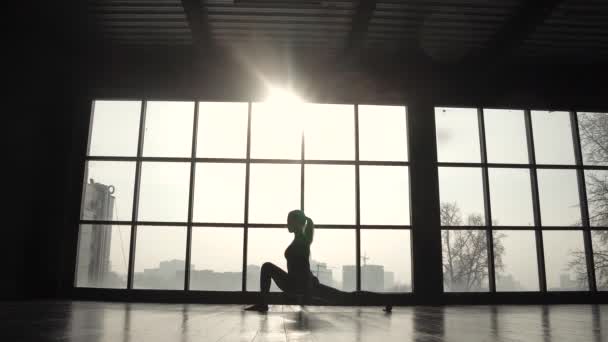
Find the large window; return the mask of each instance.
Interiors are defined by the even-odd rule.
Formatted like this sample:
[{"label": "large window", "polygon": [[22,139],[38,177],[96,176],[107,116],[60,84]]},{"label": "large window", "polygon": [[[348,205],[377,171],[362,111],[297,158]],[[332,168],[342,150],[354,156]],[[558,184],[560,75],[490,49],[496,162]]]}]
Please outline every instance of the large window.
[{"label": "large window", "polygon": [[316,229],[310,260],[311,270],[322,283],[348,291],[411,292],[411,271],[409,169],[406,108],[402,106],[348,105],[339,104],[231,103],[180,101],[94,101],[86,163],[79,238],[76,286],[83,287],[224,291],[258,291],[260,270],[264,262],[272,262],[285,269],[284,251],[293,238],[286,228],[287,213],[294,209],[303,209],[314,221]]},{"label": "large window", "polygon": [[442,234],[443,279],[445,292],[544,291],[584,291],[596,286],[598,290],[605,290],[608,285],[607,245],[608,205],[608,114],[590,113],[464,108],[435,108]]},{"label": "large window", "polygon": [[[310,260],[311,271],[323,283],[345,291],[411,293],[413,262],[426,272],[442,272],[444,292],[487,292],[607,291],[608,283],[608,113],[507,109],[434,107],[435,136],[423,130],[432,128],[432,115],[426,126],[412,119],[421,141],[409,141],[406,106],[265,102],[125,101],[93,101],[89,141],[85,160],[75,278],[76,287],[202,291],[259,291],[260,268],[267,260],[285,269],[284,251],[293,238],[286,228],[287,213],[300,208],[314,221],[316,229]],[[411,222],[410,174],[418,175],[413,184],[419,200],[414,217],[425,217],[420,211],[439,206],[440,235],[429,222]],[[427,260],[412,260],[412,244],[442,258],[442,269],[427,269]],[[423,158],[421,144],[436,138],[437,160]],[[440,238],[441,249],[416,243],[432,237]],[[413,146],[416,159],[410,162],[409,146]],[[427,185],[439,189],[421,194]],[[431,274],[420,283],[438,279]],[[424,172],[437,166],[437,174]]]}]

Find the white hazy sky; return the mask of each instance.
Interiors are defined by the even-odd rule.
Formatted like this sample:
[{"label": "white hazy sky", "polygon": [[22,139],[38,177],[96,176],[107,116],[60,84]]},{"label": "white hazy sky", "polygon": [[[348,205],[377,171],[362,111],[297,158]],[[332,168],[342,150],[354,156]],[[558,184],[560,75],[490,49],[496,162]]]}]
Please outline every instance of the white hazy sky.
[{"label": "white hazy sky", "polygon": [[[252,109],[251,158],[300,159],[302,130],[306,139],[305,158],[324,160],[355,160],[354,105],[300,104],[288,107],[275,103],[254,103]],[[197,222],[241,223],[244,219],[245,163],[196,163],[193,218]],[[355,168],[351,165],[309,165],[305,166],[305,212],[318,224],[355,224]],[[143,166],[138,220],[187,222],[190,163],[144,162]],[[361,224],[410,224],[409,169],[401,166],[361,166]],[[300,164],[251,164],[249,222],[284,224],[289,211],[300,206]],[[197,157],[246,158],[247,103],[199,103]],[[193,102],[147,102],[143,155],[157,157],[188,157],[192,154]],[[359,110],[360,160],[408,161],[405,106],[362,106]],[[96,101],[89,150],[92,156],[136,156],[140,102],[119,101]],[[489,180],[493,219],[500,225],[532,226],[533,222],[529,169],[489,169]],[[480,162],[479,133],[476,109],[436,108],[438,159],[444,162]],[[523,110],[484,110],[488,161],[496,163],[528,163]],[[243,230],[238,228],[208,228],[194,227],[193,231],[192,262],[197,269],[212,269],[216,271],[241,271]],[[542,222],[546,225],[572,226],[580,220],[575,172],[565,170],[538,170]],[[361,252],[370,257],[368,264],[384,264],[386,271],[393,271],[398,282],[410,284],[411,274],[410,231],[386,230],[363,230],[361,236]],[[573,164],[574,158],[568,113],[532,111],[532,120],[537,162],[547,164]],[[157,267],[161,260],[185,259],[185,227],[141,227],[138,232],[135,271]],[[457,202],[464,215],[484,212],[481,168],[443,168],[439,170],[441,202]],[[88,165],[88,178],[115,187],[114,220],[131,220],[135,162],[90,161]],[[534,233],[505,231],[505,274],[511,274],[529,289],[538,289]],[[337,281],[341,281],[342,266],[356,264],[354,230],[328,230],[318,229],[312,247],[312,259],[329,264]],[[284,250],[292,238],[286,229],[249,228],[248,265],[272,261],[285,268]],[[574,231],[545,233],[547,277],[550,286],[558,281],[567,261],[567,251],[581,247]],[[126,272],[124,251],[128,251],[128,226],[113,233],[111,255],[112,269],[120,273]]]}]

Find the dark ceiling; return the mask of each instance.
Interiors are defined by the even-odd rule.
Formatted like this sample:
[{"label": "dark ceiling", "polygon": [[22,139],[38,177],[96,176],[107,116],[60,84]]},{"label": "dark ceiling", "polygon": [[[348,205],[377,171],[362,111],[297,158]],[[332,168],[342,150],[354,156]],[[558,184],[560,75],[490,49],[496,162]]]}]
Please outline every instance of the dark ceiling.
[{"label": "dark ceiling", "polygon": [[269,54],[286,52],[324,62],[364,57],[393,58],[406,55],[429,59],[433,62],[444,64],[484,61],[497,59],[515,63],[555,62],[573,64],[605,61],[608,56],[608,0],[533,0],[415,0],[391,1],[353,0],[349,1],[243,0],[90,0],[89,8],[96,37],[113,46],[130,47],[155,46],[181,46],[192,47],[202,52],[228,51],[232,54],[262,50]]}]

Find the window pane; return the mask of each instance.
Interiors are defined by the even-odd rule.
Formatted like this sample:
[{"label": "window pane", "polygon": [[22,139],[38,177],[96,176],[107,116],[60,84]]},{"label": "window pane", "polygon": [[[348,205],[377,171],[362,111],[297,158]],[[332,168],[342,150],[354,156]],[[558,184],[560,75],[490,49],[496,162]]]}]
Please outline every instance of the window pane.
[{"label": "window pane", "polygon": [[445,108],[437,107],[435,110],[438,162],[480,162],[480,151],[479,128],[478,124],[477,109],[473,108]]},{"label": "window pane", "polygon": [[608,165],[608,113],[578,113],[579,134],[581,143],[583,162],[586,165]]},{"label": "window pane", "polygon": [[608,171],[596,170],[586,170],[585,173],[586,187],[590,224],[595,227],[608,227]]},{"label": "window pane", "polygon": [[307,215],[313,219],[316,224],[354,224],[356,215],[355,211],[355,167],[350,165],[305,165],[305,208]]},{"label": "window pane", "polygon": [[441,222],[442,226],[459,226],[463,225],[478,226],[485,225],[485,213],[484,206],[482,176],[480,168],[453,168],[441,167],[439,170],[439,178],[441,209]]},{"label": "window pane", "polygon": [[95,161],[87,161],[85,169],[85,176],[84,193],[82,203],[81,218],[85,220],[121,220],[130,221],[132,218],[135,166],[135,162],[117,162]]},{"label": "window pane", "polygon": [[190,163],[177,163],[144,162],[141,169],[141,177],[138,218],[142,221],[158,221],[185,222],[187,219],[189,189]]},{"label": "window pane", "polygon": [[539,164],[574,164],[574,154],[572,134],[570,122],[570,114],[567,112],[545,111],[532,111],[531,114],[534,142],[536,162]]},{"label": "window pane", "polygon": [[91,125],[91,134],[89,144],[89,155],[94,156],[135,156],[137,151],[139,128],[139,124],[141,113],[141,101],[94,101],[94,107]]},{"label": "window pane", "polygon": [[173,289],[180,290],[184,288],[185,265],[186,243],[186,227],[168,227],[146,226],[139,226],[137,229],[137,238],[135,262],[134,284],[134,288],[161,289]]},{"label": "window pane", "polygon": [[230,291],[240,291],[242,287],[243,228],[223,228],[201,227],[193,227],[192,232],[191,268],[190,281],[190,289],[195,290]]},{"label": "window pane", "polygon": [[202,158],[245,158],[247,145],[248,103],[210,102],[199,102],[199,108],[197,146],[197,157]]},{"label": "window pane", "polygon": [[288,107],[281,103],[265,102],[263,103],[252,103],[252,110],[251,133],[251,157],[256,158],[279,159],[301,159],[302,126],[302,111],[305,104],[298,104]]},{"label": "window pane", "polygon": [[575,170],[548,170],[537,170],[538,180],[539,196],[541,215],[542,226],[580,226],[581,222],[577,176]]},{"label": "window pane", "polygon": [[583,239],[583,235],[581,231],[543,231],[543,240],[547,288],[550,291],[567,291],[588,290],[587,271]]},{"label": "window pane", "polygon": [[312,273],[317,276],[321,283],[341,290],[350,291],[354,291],[356,286],[356,275],[354,279],[349,270],[356,267],[356,238],[354,229],[316,229],[314,235],[314,240],[311,246],[311,251],[310,264]]},{"label": "window pane", "polygon": [[194,102],[151,101],[147,102],[145,126],[144,146],[143,153],[144,156],[160,157],[190,157],[192,153],[192,137],[194,106]]},{"label": "window pane", "polygon": [[372,225],[410,225],[410,209],[409,176],[408,167],[396,166],[360,166],[360,194],[361,224]]},{"label": "window pane", "polygon": [[442,230],[443,279],[445,292],[487,292],[489,287],[488,284],[488,267],[487,244],[486,232],[482,230]]},{"label": "window pane", "polygon": [[491,205],[493,225],[498,226],[534,226],[534,221],[531,188],[531,181],[530,174],[528,169],[511,169],[489,168],[490,201]]},{"label": "window pane", "polygon": [[306,159],[322,160],[354,160],[355,155],[354,114],[354,105],[326,104],[307,104],[305,107],[305,155]]},{"label": "window pane", "polygon": [[517,231],[502,230],[493,232],[494,258],[497,291],[538,291],[539,287],[535,232],[533,231]]},{"label": "window pane", "polygon": [[300,208],[300,185],[301,181],[300,174],[301,165],[257,164],[251,164],[250,169],[249,217],[249,223],[286,223],[288,213],[292,210]]},{"label": "window pane", "polygon": [[593,253],[596,281],[596,286],[599,291],[608,291],[608,231],[596,231],[591,231]]},{"label": "window pane", "polygon": [[410,230],[363,229],[361,232],[361,252],[363,256],[361,274],[361,284],[362,290],[377,292],[411,292],[411,253]]},{"label": "window pane", "polygon": [[196,170],[193,218],[195,222],[215,222],[228,223],[243,222],[244,218],[245,174],[246,168],[246,164],[203,163],[197,163]]},{"label": "window pane", "polygon": [[387,106],[359,105],[358,109],[359,121],[359,160],[384,161],[408,161],[407,123],[406,116],[406,107],[400,106]]},{"label": "window pane", "polygon": [[524,114],[524,110],[514,110],[484,109],[484,115],[487,155],[488,162],[495,163],[519,163],[528,164],[527,138]]},{"label": "window pane", "polygon": [[[286,261],[284,255],[285,250],[293,239],[293,235],[285,228],[248,228],[248,235],[247,264],[247,291],[260,291],[260,274],[261,266],[266,262],[270,262],[287,272]],[[271,286],[271,291],[280,291],[273,280]]]},{"label": "window pane", "polygon": [[76,281],[76,287],[121,288],[127,288],[127,278],[129,254],[130,238],[131,226],[98,224],[93,225],[85,224],[80,226],[77,262]]}]

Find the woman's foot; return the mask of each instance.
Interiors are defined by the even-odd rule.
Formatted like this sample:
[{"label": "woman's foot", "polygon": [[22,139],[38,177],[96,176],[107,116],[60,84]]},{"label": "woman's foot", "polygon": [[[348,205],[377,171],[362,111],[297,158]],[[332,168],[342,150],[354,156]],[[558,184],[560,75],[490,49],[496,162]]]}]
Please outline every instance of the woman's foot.
[{"label": "woman's foot", "polygon": [[267,312],[268,310],[268,305],[266,304],[255,304],[243,309],[246,311],[250,311]]}]

